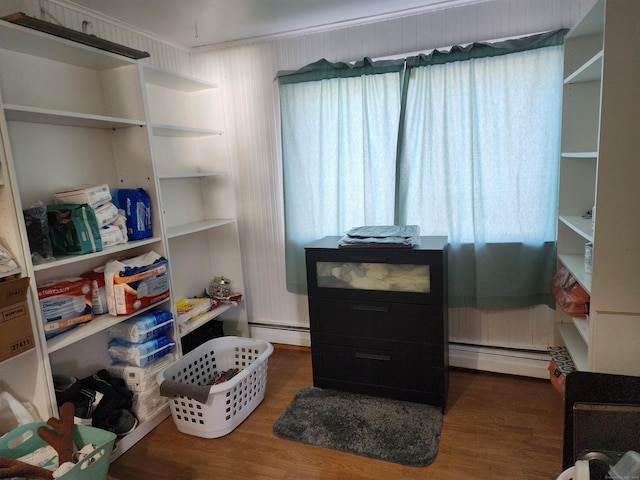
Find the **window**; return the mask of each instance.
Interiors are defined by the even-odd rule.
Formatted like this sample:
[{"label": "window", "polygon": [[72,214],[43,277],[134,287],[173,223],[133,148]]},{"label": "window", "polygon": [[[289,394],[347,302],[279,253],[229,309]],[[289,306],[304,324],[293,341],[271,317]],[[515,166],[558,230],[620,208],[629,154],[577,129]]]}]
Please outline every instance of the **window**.
[{"label": "window", "polygon": [[448,235],[450,244],[450,304],[483,308],[509,308],[553,302],[548,292],[548,281],[555,267],[555,236],[562,81],[562,31],[497,44],[480,44],[406,59],[406,67],[384,64],[379,72],[376,63],[364,61],[347,69],[343,64],[324,63],[319,79],[308,76],[301,82],[280,77],[285,198],[288,289],[305,293],[303,246],[325,235],[339,235],[358,225],[418,224],[422,235]]}]

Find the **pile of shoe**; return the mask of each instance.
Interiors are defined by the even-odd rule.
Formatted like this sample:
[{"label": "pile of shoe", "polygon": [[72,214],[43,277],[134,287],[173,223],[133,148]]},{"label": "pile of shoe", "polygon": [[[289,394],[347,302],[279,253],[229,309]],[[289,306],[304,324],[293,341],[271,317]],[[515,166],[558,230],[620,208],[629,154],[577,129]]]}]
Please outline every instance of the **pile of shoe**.
[{"label": "pile of shoe", "polygon": [[133,394],[127,387],[123,380],[113,377],[107,370],[103,369],[94,374],[81,379],[71,376],[59,374],[53,374],[56,399],[58,406],[68,402],[73,403],[75,411],[75,423],[88,425],[112,432],[119,436],[123,436],[131,432],[138,425],[138,420],[132,411]]}]

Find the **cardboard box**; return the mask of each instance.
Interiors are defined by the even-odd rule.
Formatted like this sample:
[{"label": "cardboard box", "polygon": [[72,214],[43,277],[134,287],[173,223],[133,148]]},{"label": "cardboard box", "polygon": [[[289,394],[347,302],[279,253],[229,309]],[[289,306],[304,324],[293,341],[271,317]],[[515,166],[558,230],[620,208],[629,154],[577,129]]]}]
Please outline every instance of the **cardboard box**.
[{"label": "cardboard box", "polygon": [[29,286],[29,278],[25,277],[17,280],[10,280],[0,283],[0,361],[2,361],[34,348],[35,344],[27,300],[27,294]]}]

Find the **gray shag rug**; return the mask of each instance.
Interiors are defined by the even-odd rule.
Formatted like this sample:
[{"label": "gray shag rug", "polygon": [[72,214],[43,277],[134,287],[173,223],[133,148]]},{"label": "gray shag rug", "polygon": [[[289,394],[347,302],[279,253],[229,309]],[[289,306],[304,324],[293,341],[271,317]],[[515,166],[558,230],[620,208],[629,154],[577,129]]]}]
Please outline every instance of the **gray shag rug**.
[{"label": "gray shag rug", "polygon": [[435,460],[438,450],[443,418],[442,412],[434,406],[312,387],[304,387],[299,389],[291,403],[273,426],[273,433],[278,437],[395,463],[411,466],[427,466]]}]

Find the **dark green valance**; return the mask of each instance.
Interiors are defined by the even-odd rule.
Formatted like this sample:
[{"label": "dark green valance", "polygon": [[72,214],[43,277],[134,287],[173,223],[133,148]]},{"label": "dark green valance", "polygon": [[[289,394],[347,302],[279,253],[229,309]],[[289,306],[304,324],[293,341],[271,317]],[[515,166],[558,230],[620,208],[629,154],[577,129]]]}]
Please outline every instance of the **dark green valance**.
[{"label": "dark green valance", "polygon": [[421,54],[417,56],[407,58],[407,68],[442,64],[479,58],[493,57],[508,54],[559,45],[563,44],[568,28],[555,31],[492,43],[480,42],[473,43],[466,46],[454,46],[449,50],[444,51],[436,50],[428,54]]},{"label": "dark green valance", "polygon": [[440,64],[477,58],[490,57],[562,44],[568,29],[563,29],[550,32],[492,43],[484,42],[478,42],[465,46],[455,46],[446,51],[435,50],[430,53],[401,59],[374,61],[367,57],[360,61],[354,63],[340,62],[331,62],[325,59],[321,59],[294,71],[279,71],[276,77],[281,85],[313,81],[334,78],[344,78],[404,71],[406,61],[406,68]]},{"label": "dark green valance", "polygon": [[368,57],[360,61],[353,63],[338,62],[332,63],[325,59],[321,59],[298,70],[294,71],[282,71],[278,72],[277,77],[281,85],[293,83],[297,83],[334,78],[341,78],[356,77],[364,75],[389,73],[402,71],[404,67],[404,59],[396,60],[373,61]]}]

